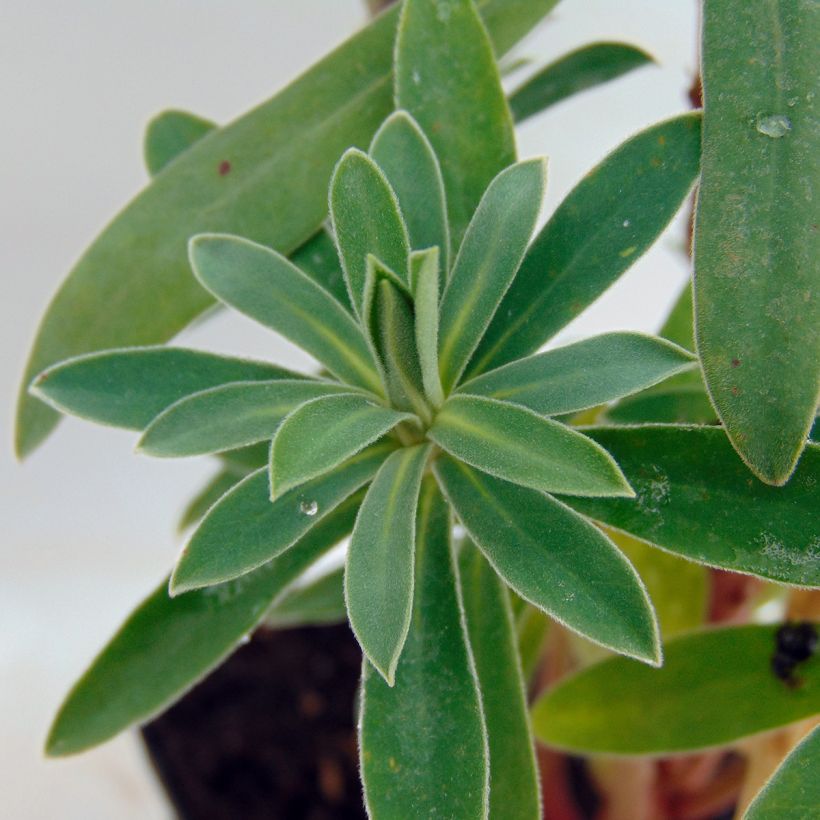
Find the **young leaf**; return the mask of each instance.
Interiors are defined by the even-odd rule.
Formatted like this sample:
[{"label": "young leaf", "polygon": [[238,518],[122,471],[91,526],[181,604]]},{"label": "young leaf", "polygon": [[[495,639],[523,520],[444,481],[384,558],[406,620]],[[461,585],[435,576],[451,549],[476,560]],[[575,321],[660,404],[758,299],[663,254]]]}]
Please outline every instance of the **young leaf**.
[{"label": "young leaf", "polygon": [[328,230],[323,228],[312,237],[289,257],[294,265],[300,269],[335,298],[348,311],[352,310],[346,283],[335,243]]},{"label": "young leaf", "polygon": [[263,621],[265,626],[279,629],[284,628],[342,623],[347,619],[343,588],[343,569],[339,568],[307,584],[296,586],[284,592],[274,603],[265,615]]},{"label": "young leaf", "polygon": [[688,114],[650,127],[625,142],[584,178],[563,201],[529,249],[514,282],[500,306],[466,373],[471,377],[533,353],[607,289],[657,239],[687,195],[698,172],[700,152],[700,115]]},{"label": "young leaf", "polygon": [[369,156],[357,149],[349,149],[342,157],[335,170],[330,185],[330,214],[351,301],[359,315],[362,315],[363,299],[367,267],[367,256],[371,254],[375,256],[403,281],[407,283],[409,244],[407,229],[396,196],[383,172]]},{"label": "young leaf", "polygon": [[144,145],[144,153],[145,163],[150,175],[154,176],[203,137],[216,129],[216,124],[184,111],[168,110],[159,114],[150,121],[146,130]]},{"label": "young leaf", "polygon": [[416,516],[421,480],[431,445],[418,445],[397,450],[384,462],[365,496],[348,550],[345,578],[345,597],[351,626],[367,658],[392,687],[394,683],[396,667],[409,630],[413,601],[413,583]]},{"label": "young leaf", "polygon": [[772,672],[771,658],[776,646],[774,626],[746,626],[708,630],[667,641],[663,668],[651,669],[623,658],[612,658],[587,669],[548,691],[535,705],[532,712],[535,733],[540,741],[572,752],[621,755],[682,753],[730,743],[750,735],[790,723],[820,712],[820,663],[816,657],[800,665],[796,672],[803,684],[791,687]]},{"label": "young leaf", "polygon": [[585,436],[559,422],[542,417],[523,407],[487,398],[457,395],[445,403],[428,432],[428,437],[452,455],[483,471],[520,485],[543,491],[586,495],[629,496],[633,493],[616,463],[604,449]]},{"label": "young leaf", "polygon": [[440,257],[438,248],[431,248],[426,250],[413,252],[410,259],[411,286],[413,291],[415,314],[415,326],[416,342],[425,394],[434,408],[439,408],[444,401],[444,395],[440,377],[438,356]]},{"label": "young leaf", "polygon": [[410,247],[416,250],[435,247],[439,247],[445,270],[449,269],[449,229],[447,219],[445,191],[438,160],[428,139],[414,119],[406,111],[397,111],[388,118],[376,134],[370,148],[370,155],[384,173],[396,194],[407,225]]},{"label": "young leaf", "polygon": [[373,403],[367,397],[354,394],[343,394],[315,399],[304,404],[289,415],[280,426],[273,440],[270,461],[270,482],[271,498],[277,498],[284,492],[332,469],[387,433],[399,423],[415,417]]},{"label": "young leaf", "polygon": [[820,388],[820,302],[816,297],[820,236],[817,204],[812,202],[812,190],[820,176],[820,101],[817,97],[817,43],[820,39],[820,5],[777,0],[768,4],[709,0],[704,4],[703,33],[704,137],[703,168],[695,226],[695,288],[698,346],[709,391],[731,442],[751,470],[763,481],[780,486],[788,480],[800,455],[816,413]]},{"label": "young leaf", "polygon": [[350,315],[332,296],[303,273],[284,257],[274,251],[238,237],[215,235],[201,235],[192,240],[190,246],[191,263],[198,279],[211,293],[223,302],[278,332],[315,357],[339,378],[378,393],[381,387],[369,349],[358,327]]},{"label": "young leaf", "polygon": [[757,575],[783,583],[810,586],[820,585],[820,532],[816,510],[820,509],[820,445],[809,445],[793,480],[785,487],[775,489],[754,479],[734,454],[722,430],[715,428],[654,425],[639,427],[584,429],[586,433],[614,456],[637,494],[633,500],[565,498],[569,505],[592,518],[695,561],[716,567]]},{"label": "young leaf", "polygon": [[638,47],[616,42],[599,42],[584,46],[563,56],[537,73],[511,94],[509,102],[513,116],[518,123],[575,94],[613,80],[633,70],[654,62],[652,57]]},{"label": "young leaf", "polygon": [[324,396],[351,392],[349,387],[328,381],[298,380],[281,380],[266,382],[240,382],[209,389],[186,397],[170,406],[150,423],[140,440],[138,448],[146,454],[163,457],[178,457],[220,452],[271,439],[282,420],[292,411],[309,400]]},{"label": "young leaf", "polygon": [[58,364],[40,374],[31,386],[32,391],[60,411],[103,424],[138,430],[144,429],[159,413],[183,397],[226,383],[300,378],[299,374],[268,363],[226,357],[194,350],[162,346],[104,351],[77,357]]},{"label": "young leaf", "polygon": [[229,581],[250,572],[286,551],[311,529],[317,525],[347,498],[371,479],[391,450],[387,445],[379,445],[360,453],[332,472],[282,496],[271,502],[266,470],[261,469],[248,476],[211,508],[183,549],[172,576],[170,590],[174,596],[186,591]]},{"label": "young leaf", "polygon": [[397,670],[395,686],[390,687],[368,662],[364,661],[360,721],[360,751],[361,773],[369,816],[383,818],[406,818],[409,811],[417,817],[437,816],[473,820],[487,818],[488,754],[481,701],[460,606],[449,537],[449,512],[430,477],[423,482],[418,508],[415,565],[416,584],[411,625]]},{"label": "young leaf", "polygon": [[407,109],[430,139],[440,162],[445,185],[453,247],[457,246],[485,190],[500,171],[515,161],[515,145],[512,120],[501,83],[491,43],[472,0],[407,0],[403,5],[397,36],[395,59],[395,99],[397,108]]},{"label": "young leaf", "polygon": [[499,820],[530,820],[541,816],[540,786],[527,708],[526,695],[509,597],[505,586],[475,546],[468,542],[462,548],[459,561],[461,587],[470,644],[476,665],[489,745],[490,769],[490,792],[489,817]]},{"label": "young leaf", "polygon": [[241,476],[231,469],[223,468],[218,472],[186,506],[178,522],[177,531],[181,533],[202,519],[211,507],[218,501],[241,480]]},{"label": "young leaf", "polygon": [[771,820],[775,818],[782,820],[809,820],[820,805],[820,779],[816,776],[820,767],[820,727],[816,727],[788,755],[749,806],[743,816],[743,820]]},{"label": "young leaf", "polygon": [[536,159],[516,164],[504,170],[494,179],[485,193],[466,232],[441,301],[439,351],[441,377],[445,392],[449,392],[457,382],[518,270],[536,223],[544,193],[546,165],[544,160]]},{"label": "young leaf", "polygon": [[545,494],[517,486],[477,471],[446,456],[441,456],[433,467],[444,492],[469,534],[507,584],[519,595],[580,634],[615,651],[654,664],[660,663],[660,648],[657,626],[651,604],[639,578],[627,560],[601,531],[555,499]]},{"label": "young leaf", "polygon": [[46,746],[48,756],[62,756],[78,753],[105,742],[133,724],[145,722],[168,707],[235,649],[261,619],[274,598],[309,566],[350,532],[362,496],[351,497],[302,539],[293,549],[242,579],[170,599],[166,581],[136,609],[71,690],[52,725]]},{"label": "young leaf", "polygon": [[694,357],[684,349],[658,338],[636,333],[608,333],[516,361],[474,379],[458,388],[460,393],[483,396],[521,404],[540,414],[555,415],[575,412],[620,398],[662,381],[672,375],[692,368]]}]

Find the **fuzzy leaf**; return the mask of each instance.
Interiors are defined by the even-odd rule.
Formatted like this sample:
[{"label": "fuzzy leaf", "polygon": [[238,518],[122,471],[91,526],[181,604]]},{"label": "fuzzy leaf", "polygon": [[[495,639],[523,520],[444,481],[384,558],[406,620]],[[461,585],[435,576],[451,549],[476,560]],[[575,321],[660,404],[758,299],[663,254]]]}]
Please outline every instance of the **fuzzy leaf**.
[{"label": "fuzzy leaf", "polygon": [[411,284],[414,299],[416,346],[418,353],[424,390],[429,401],[436,409],[445,401],[440,376],[438,358],[440,256],[438,248],[431,248],[427,250],[412,252],[410,262]]},{"label": "fuzzy leaf", "polygon": [[245,478],[211,508],[183,549],[172,576],[170,590],[175,596],[190,590],[225,582],[244,575],[286,551],[310,530],[317,525],[347,498],[371,479],[391,450],[387,445],[379,445],[360,453],[332,472],[279,497],[271,503],[267,472],[264,467]]},{"label": "fuzzy leaf", "polygon": [[333,239],[327,229],[323,228],[290,255],[291,262],[306,274],[329,293],[342,305],[348,310],[352,310],[343,271],[340,263],[336,246]]},{"label": "fuzzy leaf", "polygon": [[395,60],[395,101],[398,108],[407,109],[430,139],[440,162],[445,186],[451,236],[454,247],[458,247],[464,232],[486,189],[497,174],[515,161],[515,145],[512,121],[490,41],[472,0],[406,0],[403,5],[397,36]]},{"label": "fuzzy leaf", "polygon": [[496,573],[474,545],[465,542],[459,560],[461,585],[470,644],[476,666],[489,744],[490,770],[490,797],[489,816],[495,820],[530,820],[541,816],[540,787],[528,714],[525,690],[508,592]]},{"label": "fuzzy leaf", "polygon": [[159,413],[183,397],[226,383],[300,378],[299,374],[268,363],[227,357],[189,349],[169,347],[145,347],[106,351],[80,356],[60,363],[39,374],[30,390],[61,411],[103,424],[138,430],[145,428]]},{"label": "fuzzy leaf", "polygon": [[218,501],[241,480],[241,476],[229,468],[223,468],[189,501],[180,517],[177,527],[177,532],[182,532],[201,520],[212,506]]},{"label": "fuzzy leaf", "polygon": [[51,757],[77,753],[105,742],[133,724],[145,722],[169,706],[223,660],[258,623],[274,598],[310,565],[349,533],[362,496],[352,497],[302,539],[292,550],[240,580],[170,599],[165,582],[136,609],[72,689],[52,725],[45,749]]},{"label": "fuzzy leaf", "polygon": [[693,380],[666,383],[622,400],[612,407],[606,410],[606,418],[612,422],[622,424],[660,423],[709,425],[717,423],[716,414],[707,394],[699,372],[684,374],[694,376]]},{"label": "fuzzy leaf", "polygon": [[270,466],[271,498],[277,498],[283,493],[332,469],[387,433],[399,423],[415,417],[373,403],[367,397],[353,394],[344,394],[315,399],[306,403],[290,414],[279,427],[272,444]]},{"label": "fuzzy leaf", "polygon": [[523,405],[542,415],[559,415],[593,407],[636,392],[693,366],[694,357],[686,351],[661,339],[637,333],[608,333],[516,361],[481,376],[461,386],[458,392],[494,398]]},{"label": "fuzzy leaf", "polygon": [[187,112],[175,110],[167,110],[159,114],[150,121],[146,130],[144,145],[144,153],[145,163],[150,175],[155,176],[169,164],[202,138],[216,129],[214,123]]},{"label": "fuzzy leaf", "polygon": [[650,601],[634,569],[603,532],[551,496],[514,485],[475,470],[443,455],[435,462],[435,471],[443,490],[469,534],[507,584],[519,595],[580,634],[615,651],[655,664],[661,662],[658,631]]},{"label": "fuzzy leaf", "polygon": [[378,393],[381,388],[372,358],[364,338],[350,314],[326,291],[314,282],[284,257],[274,251],[241,238],[221,235],[201,235],[193,239],[190,246],[191,262],[197,278],[218,299],[281,334],[315,357],[340,378]]},{"label": "fuzzy leaf", "polygon": [[792,481],[784,488],[771,488],[752,477],[736,457],[722,430],[715,428],[651,425],[642,427],[584,429],[586,433],[608,450],[617,460],[637,495],[631,500],[565,498],[566,502],[583,514],[700,563],[755,575],[784,583],[808,586],[820,586],[820,530],[816,511],[820,508],[820,445],[810,445]]},{"label": "fuzzy leaf", "polygon": [[609,286],[651,246],[672,218],[689,191],[698,172],[700,152],[700,116],[688,114],[650,127],[625,142],[584,178],[563,201],[529,249],[514,282],[500,306],[466,373],[471,377],[533,353],[604,292]]},{"label": "fuzzy leaf", "polygon": [[493,181],[485,193],[468,228],[454,264],[452,273],[442,296],[440,316],[439,359],[442,382],[446,393],[455,386],[521,264],[538,217],[544,193],[546,165],[544,160],[536,159],[516,164],[502,171]]},{"label": "fuzzy leaf", "polygon": [[802,686],[792,687],[772,673],[771,658],[775,648],[775,626],[745,626],[709,630],[676,638],[666,643],[664,666],[654,670],[623,658],[612,658],[587,669],[548,691],[535,705],[532,713],[536,737],[545,743],[578,753],[633,755],[689,752],[730,743],[750,735],[790,723],[820,711],[820,659],[815,657],[797,667]]},{"label": "fuzzy leaf", "polygon": [[309,400],[324,396],[351,392],[349,387],[328,381],[296,380],[281,380],[266,382],[243,382],[225,385],[188,396],[172,405],[151,422],[139,442],[138,448],[148,455],[164,457],[179,457],[220,452],[271,439],[282,420],[292,411]]},{"label": "fuzzy leaf", "polygon": [[465,631],[459,599],[449,537],[449,511],[430,477],[423,482],[418,509],[415,566],[416,585],[411,626],[397,670],[395,686],[390,687],[368,662],[364,662],[360,725],[360,760],[365,799],[370,817],[400,820],[407,817],[409,808],[416,817],[440,816],[470,820],[480,820],[487,817],[488,755],[480,696]]},{"label": "fuzzy leaf", "polygon": [[395,680],[395,671],[409,629],[413,602],[413,583],[416,516],[421,480],[430,450],[429,444],[399,449],[384,462],[369,489],[362,505],[348,550],[345,579],[345,597],[351,626],[367,658],[392,687]]},{"label": "fuzzy leaf", "polygon": [[709,0],[704,4],[703,33],[704,136],[703,167],[695,226],[695,287],[698,347],[708,388],[728,435],[738,453],[761,480],[780,486],[788,480],[800,455],[816,413],[820,391],[820,301],[817,297],[817,261],[820,256],[820,212],[812,191],[820,178],[820,99],[817,94],[817,44],[820,39],[820,4],[782,0],[760,3]]},{"label": "fuzzy leaf", "polygon": [[481,397],[458,395],[447,401],[437,415],[427,436],[452,455],[490,474],[524,486],[543,491],[586,495],[629,496],[633,494],[618,466],[604,449],[583,435],[561,423],[538,415],[520,406]]},{"label": "fuzzy leaf", "polygon": [[337,624],[347,620],[343,589],[343,569],[339,568],[309,583],[291,588],[280,596],[266,614],[263,622],[265,626],[279,629],[292,627]]},{"label": "fuzzy leaf", "polygon": [[406,111],[397,111],[388,118],[376,134],[370,148],[370,155],[384,173],[398,198],[408,231],[410,247],[417,250],[438,247],[446,270],[449,266],[450,245],[444,185],[438,160],[428,139],[414,119]]},{"label": "fuzzy leaf", "polygon": [[510,108],[515,119],[519,123],[530,117],[571,96],[615,79],[631,71],[654,62],[651,56],[637,47],[617,42],[601,42],[584,46],[563,56],[538,72],[512,93],[509,99]]}]

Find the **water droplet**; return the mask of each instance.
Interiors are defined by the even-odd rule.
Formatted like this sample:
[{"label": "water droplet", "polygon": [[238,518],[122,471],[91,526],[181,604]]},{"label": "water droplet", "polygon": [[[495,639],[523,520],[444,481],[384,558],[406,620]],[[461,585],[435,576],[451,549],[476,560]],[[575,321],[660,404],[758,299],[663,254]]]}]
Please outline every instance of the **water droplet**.
[{"label": "water droplet", "polygon": [[318,513],[319,505],[314,499],[310,501],[302,501],[299,508],[301,513],[310,517],[314,516]]},{"label": "water droplet", "polygon": [[788,117],[782,114],[766,115],[758,114],[756,121],[756,128],[758,132],[772,138],[780,138],[786,135],[792,129],[792,123]]},{"label": "water droplet", "polygon": [[625,219],[622,224],[624,228],[626,228],[630,227],[631,223],[632,222],[628,219]]},{"label": "water droplet", "polygon": [[251,640],[251,636],[247,634],[241,637],[239,641],[239,645],[242,646],[249,644]]}]

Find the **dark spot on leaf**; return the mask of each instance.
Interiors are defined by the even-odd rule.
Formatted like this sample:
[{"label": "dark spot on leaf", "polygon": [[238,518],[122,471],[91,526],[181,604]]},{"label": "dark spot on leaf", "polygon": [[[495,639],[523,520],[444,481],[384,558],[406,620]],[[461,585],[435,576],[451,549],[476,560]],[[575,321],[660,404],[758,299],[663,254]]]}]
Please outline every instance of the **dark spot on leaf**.
[{"label": "dark spot on leaf", "polygon": [[775,650],[771,659],[771,667],[773,674],[791,688],[796,688],[802,685],[802,680],[794,674],[796,667],[807,660],[815,653],[818,642],[818,632],[811,622],[785,623],[775,632]]},{"label": "dark spot on leaf", "polygon": [[729,391],[733,394],[731,395],[737,396],[741,395],[741,391],[742,392],[740,388],[736,386],[732,386]]},{"label": "dark spot on leaf", "polygon": [[731,361],[731,366],[735,368],[740,366],[741,362],[739,359],[735,358],[734,357]]},{"label": "dark spot on leaf", "polygon": [[230,162],[227,160],[223,160],[218,167],[218,171],[220,176],[225,176],[230,172],[232,167]]}]

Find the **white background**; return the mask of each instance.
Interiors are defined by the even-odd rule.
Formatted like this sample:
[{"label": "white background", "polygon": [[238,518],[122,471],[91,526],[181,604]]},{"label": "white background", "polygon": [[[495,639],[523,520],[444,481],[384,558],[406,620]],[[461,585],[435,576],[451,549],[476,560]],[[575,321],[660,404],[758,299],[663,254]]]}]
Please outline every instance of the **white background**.
[{"label": "white background", "polygon": [[[184,501],[213,470],[208,460],[154,461],[132,455],[133,436],[70,420],[24,465],[15,464],[11,452],[14,394],[39,316],[71,264],[109,218],[146,182],[140,143],[145,122],[162,108],[179,107],[225,123],[265,98],[359,26],[365,18],[360,0],[242,0],[241,4],[206,0],[81,0],[77,2],[0,0],[0,273],[3,289],[0,301],[0,527],[0,816],[24,820],[55,818],[146,820],[168,816],[133,736],[125,736],[96,751],[68,761],[44,762],[39,751],[50,719],[67,688],[129,610],[166,573],[179,547],[173,526]],[[566,0],[518,50],[544,64],[575,46],[597,39],[621,39],[646,47],[661,63],[555,107],[519,131],[521,156],[545,154],[551,159],[545,217],[593,163],[635,130],[689,107],[685,95],[695,67],[696,7],[694,0]],[[603,299],[570,327],[564,339],[612,328],[656,329],[686,274],[681,220]],[[241,318],[223,316],[185,335],[186,344],[279,359],[297,367],[306,362],[286,344]]]}]

